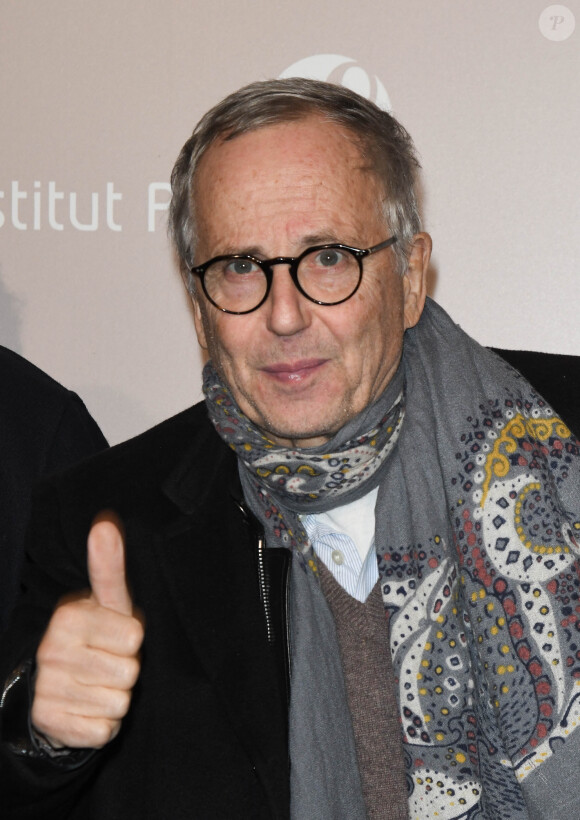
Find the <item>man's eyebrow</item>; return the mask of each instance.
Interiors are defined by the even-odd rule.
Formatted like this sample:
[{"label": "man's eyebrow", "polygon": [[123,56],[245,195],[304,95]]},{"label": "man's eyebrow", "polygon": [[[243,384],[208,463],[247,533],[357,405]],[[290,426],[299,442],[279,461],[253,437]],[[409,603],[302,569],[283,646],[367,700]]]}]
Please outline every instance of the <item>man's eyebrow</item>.
[{"label": "man's eyebrow", "polygon": [[220,249],[218,253],[214,254],[214,256],[252,256],[258,258],[262,257],[266,258],[261,247],[257,246],[246,246],[240,247],[231,245],[227,245]]},{"label": "man's eyebrow", "polygon": [[332,243],[335,244],[341,242],[335,233],[329,231],[324,233],[312,234],[307,235],[302,238],[302,243],[306,249],[306,247]]},{"label": "man's eyebrow", "polygon": [[[344,238],[340,239],[335,233],[330,231],[323,233],[309,234],[302,237],[298,244],[302,251],[310,247],[327,244],[346,244]],[[265,252],[263,247],[258,245],[235,247],[237,246],[229,245],[221,249],[219,255],[222,256],[252,256],[259,259],[275,258],[277,257],[271,257]],[[301,251],[297,251],[295,255],[299,255]],[[278,257],[283,254],[277,254]]]}]

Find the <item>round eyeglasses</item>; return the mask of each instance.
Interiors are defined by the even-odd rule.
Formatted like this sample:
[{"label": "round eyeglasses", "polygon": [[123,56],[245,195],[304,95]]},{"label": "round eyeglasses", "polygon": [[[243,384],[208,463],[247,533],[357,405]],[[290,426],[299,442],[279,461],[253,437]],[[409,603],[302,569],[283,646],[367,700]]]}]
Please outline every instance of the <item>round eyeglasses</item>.
[{"label": "round eyeglasses", "polygon": [[331,306],[344,302],[356,294],[362,279],[364,258],[391,246],[398,240],[395,236],[365,250],[338,243],[318,245],[307,249],[297,257],[280,257],[264,260],[245,254],[223,255],[215,257],[200,265],[189,268],[190,273],[199,276],[205,295],[214,306],[225,313],[240,315],[252,312],[260,307],[266,300],[270,291],[273,277],[273,266],[282,264],[288,265],[291,278],[298,291],[305,297],[318,305]]}]

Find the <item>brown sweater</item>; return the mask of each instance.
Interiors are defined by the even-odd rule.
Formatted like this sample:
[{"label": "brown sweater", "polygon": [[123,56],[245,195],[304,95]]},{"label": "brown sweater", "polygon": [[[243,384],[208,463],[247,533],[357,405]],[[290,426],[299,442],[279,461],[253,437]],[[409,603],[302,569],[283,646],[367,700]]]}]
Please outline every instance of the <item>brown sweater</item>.
[{"label": "brown sweater", "polygon": [[365,803],[369,820],[408,820],[408,792],[406,782],[399,714],[389,642],[389,630],[378,581],[365,603],[361,603],[349,595],[340,585],[321,561],[319,565],[322,588],[334,618],[339,642],[345,683],[354,732],[355,743]]}]

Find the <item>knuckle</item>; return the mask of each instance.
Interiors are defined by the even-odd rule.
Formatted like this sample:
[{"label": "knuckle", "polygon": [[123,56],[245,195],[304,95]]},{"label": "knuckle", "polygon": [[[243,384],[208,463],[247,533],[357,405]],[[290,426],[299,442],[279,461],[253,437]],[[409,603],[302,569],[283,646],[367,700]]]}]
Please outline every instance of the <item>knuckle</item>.
[{"label": "knuckle", "polygon": [[99,720],[93,720],[92,723],[91,730],[92,740],[89,745],[93,748],[102,748],[116,736],[120,727],[120,722],[116,720],[101,719]]},{"label": "knuckle", "polygon": [[140,662],[134,657],[129,657],[119,660],[116,664],[114,672],[116,681],[116,685],[125,690],[129,690],[133,688],[138,678],[140,670]]},{"label": "knuckle", "polygon": [[132,619],[130,627],[128,628],[126,637],[129,654],[134,655],[139,651],[144,637],[144,629],[142,624],[137,619]]},{"label": "knuckle", "polygon": [[130,705],[131,697],[130,691],[122,690],[117,690],[111,702],[110,718],[117,720],[122,719],[127,713]]},{"label": "knuckle", "polygon": [[133,688],[137,681],[140,673],[140,663],[136,658],[132,658],[127,660],[128,661],[125,673],[125,681],[128,688]]}]

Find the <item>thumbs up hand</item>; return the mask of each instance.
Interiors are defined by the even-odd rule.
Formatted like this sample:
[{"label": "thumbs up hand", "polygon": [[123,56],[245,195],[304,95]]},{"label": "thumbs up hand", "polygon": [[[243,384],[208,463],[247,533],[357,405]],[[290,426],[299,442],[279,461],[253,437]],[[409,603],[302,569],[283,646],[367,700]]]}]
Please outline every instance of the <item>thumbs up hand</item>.
[{"label": "thumbs up hand", "polygon": [[87,551],[90,593],[65,599],[57,606],[38,649],[36,658],[37,670],[32,711],[32,724],[54,747],[101,748],[117,735],[130,704],[132,690],[138,678],[140,667],[138,656],[144,633],[141,621],[134,615],[132,601],[126,585],[124,543],[120,529],[110,517],[102,514],[93,525],[88,538]]},{"label": "thumbs up hand", "polygon": [[125,561],[123,537],[116,523],[104,515],[95,521],[89,534],[87,545],[87,556],[88,570],[92,596],[99,605],[123,615],[131,616],[133,608],[125,577]]}]

